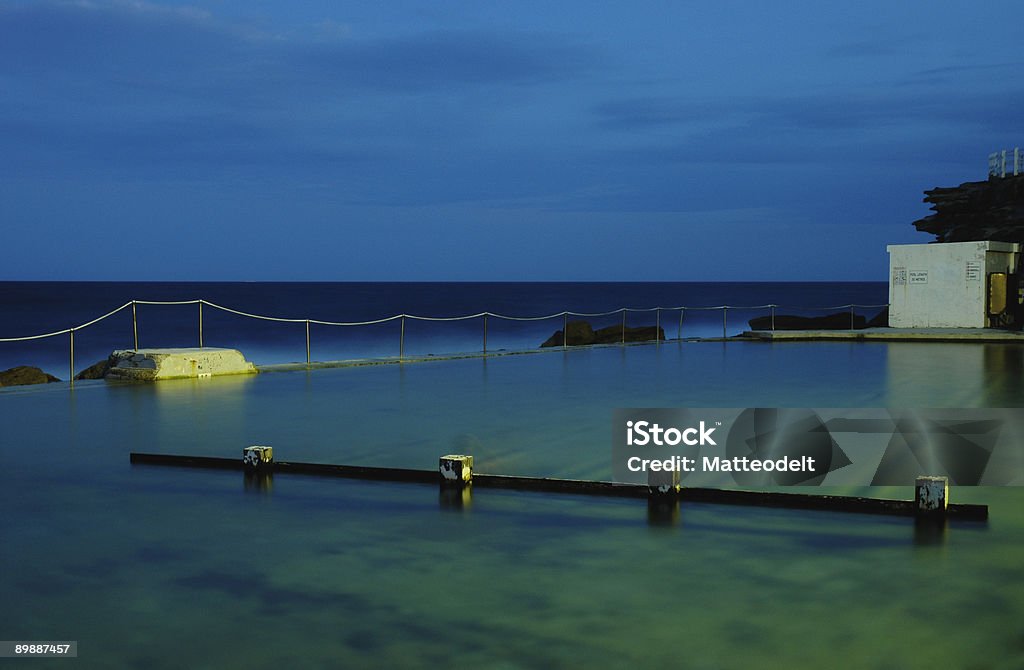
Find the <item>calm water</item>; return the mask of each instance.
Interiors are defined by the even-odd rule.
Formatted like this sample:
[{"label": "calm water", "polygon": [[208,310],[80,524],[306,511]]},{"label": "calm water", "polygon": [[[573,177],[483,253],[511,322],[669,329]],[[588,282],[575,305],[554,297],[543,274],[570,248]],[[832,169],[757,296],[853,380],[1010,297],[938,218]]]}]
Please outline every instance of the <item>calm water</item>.
[{"label": "calm water", "polygon": [[[0,390],[0,485],[5,513],[0,516],[0,639],[78,639],[80,667],[126,668],[429,667],[695,667],[1024,668],[1024,493],[1019,489],[953,489],[954,501],[989,503],[990,523],[951,526],[940,541],[924,541],[907,519],[700,505],[685,505],[677,527],[649,527],[643,502],[479,490],[461,512],[441,505],[436,487],[277,476],[270,491],[247,490],[240,474],[129,466],[128,451],[150,451],[237,456],[245,444],[272,444],[279,459],[433,468],[442,452],[471,452],[481,472],[605,478],[611,475],[608,421],[617,406],[1022,406],[1022,348],[993,345],[685,342],[464,360],[127,385],[98,382]],[[908,488],[855,492],[909,497]]]}]

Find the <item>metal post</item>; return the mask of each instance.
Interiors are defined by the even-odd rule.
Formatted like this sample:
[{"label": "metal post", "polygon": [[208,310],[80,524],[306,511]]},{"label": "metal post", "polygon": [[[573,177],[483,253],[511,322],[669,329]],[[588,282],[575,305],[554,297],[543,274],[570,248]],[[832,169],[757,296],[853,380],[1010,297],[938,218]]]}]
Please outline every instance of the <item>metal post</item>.
[{"label": "metal post", "polygon": [[622,314],[621,341],[621,344],[624,346],[625,342],[626,316],[627,310],[623,307]]},{"label": "metal post", "polygon": [[852,304],[850,307],[850,327],[852,331],[855,327],[854,322],[855,317],[854,314],[854,307]]},{"label": "metal post", "polygon": [[680,314],[677,335],[677,340],[681,340],[681,330],[684,318],[685,307],[680,308]]},{"label": "metal post", "polygon": [[310,354],[310,321],[311,320],[307,319],[305,324],[306,334],[306,360],[307,368],[310,364],[311,359]]},{"label": "metal post", "polygon": [[722,306],[723,314],[723,339],[727,338],[727,314],[728,306]]},{"label": "metal post", "polygon": [[400,360],[404,359],[404,349],[405,327],[405,317],[404,313],[401,317],[400,345]]},{"label": "metal post", "polygon": [[661,339],[660,312],[660,307],[656,311],[656,326],[655,337],[656,341],[660,346]]},{"label": "metal post", "polygon": [[563,349],[567,349],[567,312],[563,314]]},{"label": "metal post", "polygon": [[776,304],[775,306],[774,304],[770,306],[771,310],[771,330],[774,331],[775,329],[775,310]]},{"label": "metal post", "polygon": [[69,328],[70,340],[69,358],[70,380],[71,385],[73,386],[75,374],[74,351],[74,328]]},{"label": "metal post", "polygon": [[487,313],[484,313],[483,318],[483,354],[486,355],[487,351],[487,329],[488,325],[487,318]]},{"label": "metal post", "polygon": [[203,309],[202,311],[203,302],[200,300],[198,304],[199,306],[199,316],[198,320],[199,332],[199,347],[203,349]]},{"label": "metal post", "polygon": [[136,302],[134,299],[132,302],[132,314],[133,326],[134,346],[134,350],[137,351],[139,347],[138,344],[137,319],[136,306]]}]

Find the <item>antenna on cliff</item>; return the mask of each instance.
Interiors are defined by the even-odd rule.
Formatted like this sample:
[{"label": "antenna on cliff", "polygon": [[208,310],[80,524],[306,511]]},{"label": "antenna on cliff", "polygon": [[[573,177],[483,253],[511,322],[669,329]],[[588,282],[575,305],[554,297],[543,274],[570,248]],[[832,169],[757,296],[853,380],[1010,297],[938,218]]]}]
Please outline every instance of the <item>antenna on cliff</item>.
[{"label": "antenna on cliff", "polygon": [[[1007,175],[1007,149],[989,154],[988,159],[988,173],[989,177],[994,177],[1005,178]],[[1018,147],[1013,148],[1012,175],[1014,176],[1024,174],[1024,152]]]}]

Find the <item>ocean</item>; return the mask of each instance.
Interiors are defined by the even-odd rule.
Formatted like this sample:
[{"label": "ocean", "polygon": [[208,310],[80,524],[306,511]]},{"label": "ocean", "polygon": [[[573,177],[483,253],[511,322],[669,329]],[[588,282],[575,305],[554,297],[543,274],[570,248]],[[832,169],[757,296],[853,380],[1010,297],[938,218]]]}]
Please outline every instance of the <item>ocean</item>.
[{"label": "ocean", "polygon": [[[951,523],[941,534],[922,533],[909,518],[684,503],[676,525],[650,524],[643,501],[480,489],[458,508],[431,486],[276,475],[270,486],[252,487],[240,473],[129,465],[131,451],[239,457],[247,444],[270,444],[280,460],[434,469],[442,453],[472,453],[477,472],[596,479],[611,478],[610,417],[616,407],[1024,407],[1024,348],[1010,344],[695,341],[684,338],[659,344],[550,350],[536,355],[482,357],[140,384],[93,381],[0,389],[0,482],[4,511],[0,518],[0,637],[7,640],[77,640],[81,667],[126,668],[433,667],[522,668],[747,667],[1024,668],[1024,488],[951,487],[952,500],[990,505],[989,523]],[[517,314],[659,306],[776,303],[809,306],[884,302],[884,285],[543,284],[431,285],[102,285],[7,285],[3,290],[3,337],[82,323],[131,299],[205,299],[235,308],[297,318],[357,319],[404,311],[438,316],[487,310]],[[304,328],[251,334],[249,321],[214,323],[203,314],[209,338],[271,361],[304,358]],[[140,341],[188,346],[197,319],[193,306],[140,308]],[[479,323],[458,322],[422,347],[428,354],[475,344]],[[495,336],[504,348],[534,347],[561,325]],[[132,336],[130,318],[90,345],[97,359]],[[836,494],[912,497],[911,487],[827,489]],[[333,351],[374,353],[375,338],[360,336]],[[683,326],[719,335],[721,313],[702,324],[698,316]],[[382,334],[381,355],[397,354],[397,332]],[[54,365],[67,364],[59,337]]]}]

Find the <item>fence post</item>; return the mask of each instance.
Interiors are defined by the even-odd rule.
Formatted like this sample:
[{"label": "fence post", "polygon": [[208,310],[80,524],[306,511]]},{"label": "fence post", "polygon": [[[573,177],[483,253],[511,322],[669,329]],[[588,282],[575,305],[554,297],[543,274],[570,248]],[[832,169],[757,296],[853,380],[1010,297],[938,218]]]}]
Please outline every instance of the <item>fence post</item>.
[{"label": "fence post", "polygon": [[774,331],[775,329],[775,309],[776,305],[772,304],[771,306],[770,304],[771,312],[771,330]]},{"label": "fence post", "polygon": [[69,359],[70,379],[70,383],[73,387],[75,374],[74,371],[75,367],[74,358],[74,328],[69,329],[70,338]]},{"label": "fence post", "polygon": [[311,361],[310,352],[310,321],[311,320],[307,319],[305,324],[306,348],[306,361],[307,367],[309,366]]},{"label": "fence post", "polygon": [[137,323],[136,302],[134,299],[132,302],[132,315],[133,327],[134,349],[136,352],[138,349],[138,340]]},{"label": "fence post", "polygon": [[627,310],[623,307],[622,314],[621,339],[621,346],[622,344],[624,347],[625,341],[626,317]]},{"label": "fence post", "polygon": [[723,339],[727,338],[727,314],[728,306],[722,306],[723,314]]},{"label": "fence post", "polygon": [[855,317],[854,314],[854,305],[850,304],[850,327],[852,331],[855,327],[854,322]]},{"label": "fence post", "polygon": [[567,319],[568,313],[564,311],[563,316],[563,350],[567,349]]},{"label": "fence post", "polygon": [[680,314],[677,335],[677,340],[681,340],[681,330],[683,322],[685,310],[685,307],[680,307]]},{"label": "fence post", "polygon": [[404,313],[401,317],[400,342],[400,357],[399,355],[400,362],[404,357],[404,349],[405,327],[405,317]]},{"label": "fence post", "polygon": [[655,337],[656,341],[660,346],[661,340],[660,311],[661,312],[660,308],[656,308],[656,328]]},{"label": "fence post", "polygon": [[483,316],[483,354],[486,355],[487,351],[487,330],[488,324],[487,320],[488,314],[485,312]]},{"label": "fence post", "polygon": [[203,302],[201,299],[198,304],[199,305],[198,316],[198,321],[199,347],[203,349],[203,312],[202,308],[203,306]]}]

